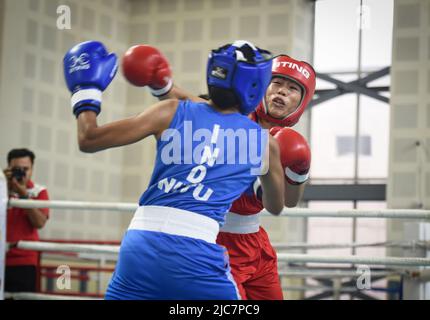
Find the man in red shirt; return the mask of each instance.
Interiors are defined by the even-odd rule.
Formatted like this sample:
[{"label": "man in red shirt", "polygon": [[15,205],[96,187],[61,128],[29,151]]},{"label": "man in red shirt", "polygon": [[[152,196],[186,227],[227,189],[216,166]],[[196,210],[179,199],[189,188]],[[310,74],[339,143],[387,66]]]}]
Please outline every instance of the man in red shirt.
[{"label": "man in red shirt", "polygon": [[[49,208],[37,209],[25,209],[12,207],[8,209],[7,214],[6,241],[12,245],[11,249],[6,253],[5,292],[32,292],[36,291],[36,267],[38,263],[38,252],[18,249],[12,246],[20,240],[26,240],[35,241],[39,240],[38,230],[44,226],[49,216]],[[29,199],[40,200],[48,200],[48,193],[46,188],[31,181],[35,156],[33,152],[27,149],[14,149],[9,152],[7,157],[8,167],[4,172],[7,179],[9,198]]]}]

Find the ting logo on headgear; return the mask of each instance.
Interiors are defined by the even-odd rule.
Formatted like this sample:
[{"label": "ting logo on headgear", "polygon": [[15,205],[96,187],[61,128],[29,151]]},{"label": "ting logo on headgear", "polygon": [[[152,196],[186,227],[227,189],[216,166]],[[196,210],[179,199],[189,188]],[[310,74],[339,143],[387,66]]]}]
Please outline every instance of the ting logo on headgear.
[{"label": "ting logo on headgear", "polygon": [[279,66],[291,68],[290,69],[296,70],[305,76],[305,78],[309,79],[310,75],[309,71],[303,67],[295,63],[283,61],[284,62],[275,62],[275,64],[274,68],[278,68]]}]

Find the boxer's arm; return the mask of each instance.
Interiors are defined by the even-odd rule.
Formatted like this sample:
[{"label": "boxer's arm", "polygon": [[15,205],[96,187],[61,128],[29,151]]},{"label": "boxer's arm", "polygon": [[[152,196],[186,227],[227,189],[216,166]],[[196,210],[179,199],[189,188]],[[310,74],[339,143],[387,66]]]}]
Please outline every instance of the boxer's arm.
[{"label": "boxer's arm", "polygon": [[286,179],[284,179],[285,183],[285,193],[284,197],[285,201],[285,206],[289,208],[295,207],[301,199],[302,198],[306,183],[305,183],[298,185],[293,185],[289,183]]},{"label": "boxer's arm", "polygon": [[99,126],[98,127],[96,113],[89,111],[85,111],[79,114],[77,121],[78,123],[78,139],[79,147],[81,151],[90,153],[99,151],[110,148],[131,144],[143,139],[153,134],[158,139],[164,130],[168,128],[177,109],[178,101],[171,99],[154,104],[138,115]]},{"label": "boxer's arm", "polygon": [[260,176],[261,185],[262,189],[262,199],[263,205],[267,211],[275,215],[279,215],[282,211],[284,206],[284,193],[285,195],[284,186],[284,175],[280,160],[280,154],[279,147],[277,143],[273,137],[269,136],[269,168],[267,174]]},{"label": "boxer's arm", "polygon": [[196,102],[207,102],[207,100],[201,98],[190,93],[182,88],[181,88],[176,85],[174,85],[172,89],[166,94],[162,96],[158,96],[159,100],[173,99],[184,100],[190,100]]}]

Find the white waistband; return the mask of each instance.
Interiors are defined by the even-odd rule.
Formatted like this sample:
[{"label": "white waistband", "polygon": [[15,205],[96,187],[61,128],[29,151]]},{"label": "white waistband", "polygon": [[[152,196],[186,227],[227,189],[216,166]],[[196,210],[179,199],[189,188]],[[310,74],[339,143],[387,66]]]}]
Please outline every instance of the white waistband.
[{"label": "white waistband", "polygon": [[219,231],[219,226],[218,222],[211,218],[192,212],[180,209],[170,207],[158,206],[140,206],[136,211],[127,230],[140,230],[153,231],[199,239],[206,241],[210,243],[215,243],[217,235]]},{"label": "white waistband", "polygon": [[228,212],[225,219],[225,223],[220,229],[221,232],[227,232],[231,233],[242,234],[255,233],[259,231],[260,223],[260,214],[244,215],[240,215],[232,212]]}]

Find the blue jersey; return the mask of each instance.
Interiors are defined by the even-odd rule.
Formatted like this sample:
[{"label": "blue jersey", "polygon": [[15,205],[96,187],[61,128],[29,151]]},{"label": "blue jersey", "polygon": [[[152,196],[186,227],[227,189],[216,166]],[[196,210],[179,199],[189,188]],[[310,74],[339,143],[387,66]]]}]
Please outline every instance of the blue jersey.
[{"label": "blue jersey", "polygon": [[141,197],[139,202],[140,206],[151,205],[171,207],[190,211],[207,216],[223,224],[225,214],[229,209],[233,201],[243,193],[261,172],[262,162],[265,156],[268,133],[257,124],[245,116],[238,113],[223,114],[218,112],[206,103],[199,103],[188,101],[180,101],[173,119],[169,127],[157,142],[157,152],[154,170],[148,188]]}]

